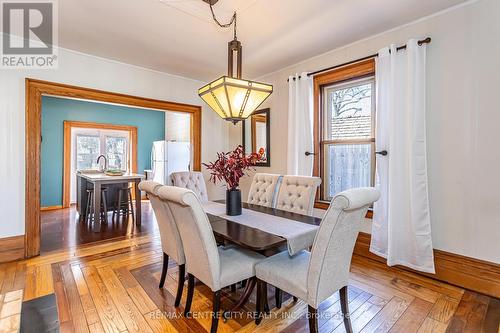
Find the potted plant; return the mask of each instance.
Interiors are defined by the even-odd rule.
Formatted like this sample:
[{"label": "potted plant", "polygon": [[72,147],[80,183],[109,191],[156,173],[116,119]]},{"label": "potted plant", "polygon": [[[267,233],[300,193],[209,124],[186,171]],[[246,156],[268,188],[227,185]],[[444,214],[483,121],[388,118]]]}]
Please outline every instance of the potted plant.
[{"label": "potted plant", "polygon": [[234,151],[217,153],[218,158],[214,162],[204,163],[203,164],[211,173],[210,181],[214,181],[214,185],[218,181],[225,181],[227,189],[226,192],[226,214],[230,216],[241,215],[242,210],[241,205],[241,192],[238,187],[240,178],[245,175],[245,171],[255,165],[262,157],[264,153],[264,148],[259,149],[259,152],[246,155],[245,154],[243,146],[239,145]]}]

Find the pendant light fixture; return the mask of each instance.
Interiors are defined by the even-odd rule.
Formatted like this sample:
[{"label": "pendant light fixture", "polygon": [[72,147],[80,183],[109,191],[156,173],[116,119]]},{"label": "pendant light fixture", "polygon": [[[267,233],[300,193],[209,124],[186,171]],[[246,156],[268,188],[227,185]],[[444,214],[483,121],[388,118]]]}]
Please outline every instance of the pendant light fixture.
[{"label": "pendant light fixture", "polygon": [[[218,0],[202,0],[209,4],[214,21],[221,27],[226,28],[234,24],[234,39],[228,43],[228,73],[225,75],[205,85],[198,90],[199,95],[220,117],[235,124],[239,121],[247,118],[266,100],[273,91],[273,86],[268,84],[247,80],[242,78],[242,47],[241,42],[237,40],[236,28],[237,18],[235,11],[230,22],[226,24],[222,24],[217,20],[212,7]],[[234,59],[236,55],[236,73],[233,72],[234,68]]]}]

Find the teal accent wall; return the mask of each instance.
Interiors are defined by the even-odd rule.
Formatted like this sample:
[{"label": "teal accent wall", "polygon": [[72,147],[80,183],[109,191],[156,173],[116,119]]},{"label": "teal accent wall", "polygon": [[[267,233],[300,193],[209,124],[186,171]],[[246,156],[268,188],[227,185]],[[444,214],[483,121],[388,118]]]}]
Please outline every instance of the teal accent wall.
[{"label": "teal accent wall", "polygon": [[41,207],[62,205],[63,163],[63,122],[67,120],[135,126],[138,128],[138,173],[143,173],[144,169],[150,169],[150,153],[153,141],[163,140],[165,136],[165,113],[161,111],[156,111],[91,102],[43,96],[42,101],[42,134],[41,157]]}]

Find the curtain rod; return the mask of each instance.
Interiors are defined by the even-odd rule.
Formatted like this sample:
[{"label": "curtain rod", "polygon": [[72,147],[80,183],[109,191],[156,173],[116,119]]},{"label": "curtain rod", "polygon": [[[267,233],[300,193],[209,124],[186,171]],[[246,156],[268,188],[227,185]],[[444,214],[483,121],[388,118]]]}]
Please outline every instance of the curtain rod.
[{"label": "curtain rod", "polygon": [[[309,76],[313,76],[317,74],[332,70],[359,62],[377,57],[379,53],[377,53],[354,60],[344,63],[326,68],[315,71],[307,74]],[[427,36],[427,38],[418,41],[417,43],[420,47],[423,44],[427,44],[431,42],[431,38]],[[407,48],[406,44],[396,48],[397,51],[403,50]],[[293,80],[295,81],[296,79],[294,76]],[[299,75],[299,79],[301,78]],[[288,83],[289,79],[287,79]]]}]

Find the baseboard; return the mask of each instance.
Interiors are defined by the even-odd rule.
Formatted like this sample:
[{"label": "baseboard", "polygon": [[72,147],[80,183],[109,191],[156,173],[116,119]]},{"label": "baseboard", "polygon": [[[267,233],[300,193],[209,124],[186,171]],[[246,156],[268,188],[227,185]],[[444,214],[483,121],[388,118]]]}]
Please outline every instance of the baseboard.
[{"label": "baseboard", "polygon": [[[491,296],[500,298],[500,265],[495,263],[489,262],[468,257],[439,250],[434,250],[435,266],[436,274],[430,274],[416,271],[406,267],[398,266],[397,267],[423,275],[438,280],[464,288]],[[386,259],[378,256],[369,251],[371,235],[366,233],[360,233],[357,240],[354,252],[355,254],[381,262],[386,263]]]},{"label": "baseboard", "polygon": [[39,209],[42,211],[48,211],[61,209],[64,207],[61,205],[54,205],[56,206],[52,206],[42,207]]},{"label": "baseboard", "polygon": [[21,236],[16,236],[4,238],[0,239],[0,263],[8,262],[17,260],[24,259],[25,251],[24,247],[25,243],[25,239],[24,235],[19,235]]}]

